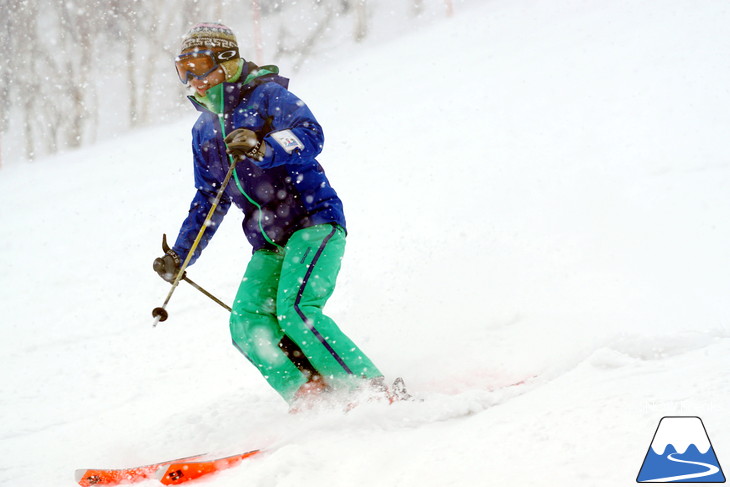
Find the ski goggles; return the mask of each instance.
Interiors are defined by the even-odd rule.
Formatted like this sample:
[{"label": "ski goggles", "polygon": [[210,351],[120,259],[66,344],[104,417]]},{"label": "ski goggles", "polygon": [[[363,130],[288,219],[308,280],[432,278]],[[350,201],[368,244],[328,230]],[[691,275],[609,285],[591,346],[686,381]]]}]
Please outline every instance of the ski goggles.
[{"label": "ski goggles", "polygon": [[202,50],[196,50],[178,55],[175,59],[175,64],[178,76],[180,80],[183,84],[187,84],[191,78],[199,79],[203,79],[217,69],[221,63],[240,57],[237,49],[229,49],[224,51]]}]

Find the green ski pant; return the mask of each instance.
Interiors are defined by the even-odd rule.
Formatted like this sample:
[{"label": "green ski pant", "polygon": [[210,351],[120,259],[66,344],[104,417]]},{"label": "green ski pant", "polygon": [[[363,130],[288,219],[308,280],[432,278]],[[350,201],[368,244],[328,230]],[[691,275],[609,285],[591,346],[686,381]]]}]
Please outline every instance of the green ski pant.
[{"label": "green ski pant", "polygon": [[323,308],[333,292],[345,247],[345,232],[340,226],[325,224],[302,229],[294,233],[284,248],[277,251],[261,250],[254,252],[245,272],[234,302],[230,319],[230,327],[233,343],[259,370],[267,381],[287,402],[291,402],[296,391],[314,375],[319,375],[331,384],[345,383],[355,385],[359,379],[383,376],[365,354],[342,332],[334,321],[323,313]]}]

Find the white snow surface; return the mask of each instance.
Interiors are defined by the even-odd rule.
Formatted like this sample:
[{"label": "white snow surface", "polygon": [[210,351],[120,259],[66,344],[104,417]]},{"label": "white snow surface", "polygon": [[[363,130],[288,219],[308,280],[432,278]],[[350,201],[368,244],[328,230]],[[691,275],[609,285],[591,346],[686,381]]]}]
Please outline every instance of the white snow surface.
[{"label": "white snow surface", "polygon": [[[730,464],[730,90],[730,7],[714,0],[553,0],[484,1],[416,33],[348,53],[347,60],[293,78],[290,88],[310,105],[328,137],[320,160],[345,203],[349,226],[348,248],[339,284],[327,310],[391,379],[402,375],[419,402],[362,405],[349,413],[329,409],[295,416],[230,343],[226,312],[183,282],[172,297],[169,320],[153,329],[150,311],[163,302],[169,288],[151,269],[163,231],[173,240],[193,195],[190,131],[196,113],[183,120],[36,162],[11,165],[0,170],[0,354],[0,485],[72,486],[75,468],[132,466],[205,452],[222,455],[265,447],[269,452],[197,484],[221,486],[435,486],[510,485],[613,486],[633,483],[662,416],[701,416],[721,465]],[[230,303],[251,252],[234,208],[188,276]],[[529,385],[499,388],[534,375]]]}]

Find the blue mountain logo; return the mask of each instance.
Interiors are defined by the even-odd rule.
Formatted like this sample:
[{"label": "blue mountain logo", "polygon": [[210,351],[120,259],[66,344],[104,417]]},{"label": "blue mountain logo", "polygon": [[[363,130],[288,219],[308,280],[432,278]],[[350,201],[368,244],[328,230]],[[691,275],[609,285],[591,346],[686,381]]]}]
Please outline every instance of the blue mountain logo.
[{"label": "blue mountain logo", "polygon": [[700,483],[724,483],[726,480],[701,418],[694,417],[664,417],[660,421],[637,478],[637,482],[644,483],[660,483],[677,482]]}]

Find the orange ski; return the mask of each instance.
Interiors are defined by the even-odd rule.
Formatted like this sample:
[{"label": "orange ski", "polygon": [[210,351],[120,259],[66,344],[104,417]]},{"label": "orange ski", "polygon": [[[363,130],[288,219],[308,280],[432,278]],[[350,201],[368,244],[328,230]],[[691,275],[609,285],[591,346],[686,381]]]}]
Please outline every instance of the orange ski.
[{"label": "orange ski", "polygon": [[222,458],[205,461],[182,461],[160,466],[157,476],[161,483],[167,485],[177,485],[213,473],[235,466],[243,460],[262,452],[262,450],[254,450],[244,453]]},{"label": "orange ski", "polygon": [[196,455],[194,456],[186,457],[148,465],[128,468],[116,469],[76,469],[75,474],[76,482],[83,487],[87,487],[99,485],[110,486],[133,483],[153,478],[156,472],[163,466],[184,461],[200,459],[204,455]]}]

